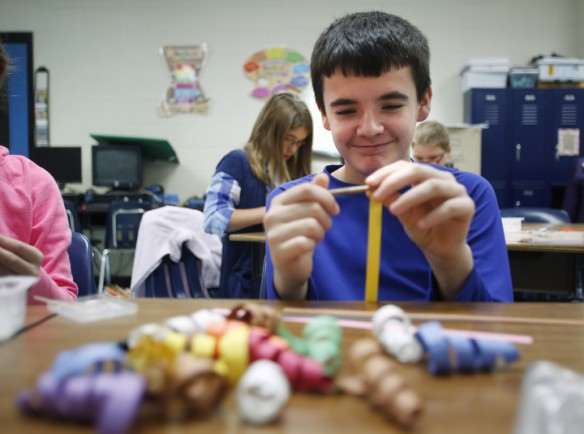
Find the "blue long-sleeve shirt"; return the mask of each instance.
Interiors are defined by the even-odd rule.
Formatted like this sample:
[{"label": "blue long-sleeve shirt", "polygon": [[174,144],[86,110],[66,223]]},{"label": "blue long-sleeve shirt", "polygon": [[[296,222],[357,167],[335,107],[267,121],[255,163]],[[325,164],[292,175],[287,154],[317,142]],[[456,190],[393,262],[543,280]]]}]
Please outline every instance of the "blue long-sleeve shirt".
[{"label": "blue long-sleeve shirt", "polygon": [[[325,237],[316,247],[313,257],[313,271],[309,281],[308,298],[324,300],[364,300],[367,253],[369,199],[363,195],[341,195],[336,198],[340,207],[340,214],[332,217],[332,225]],[[467,239],[473,253],[474,269],[454,301],[493,301],[512,302],[513,295],[508,257],[500,215],[494,191],[486,179],[474,174],[436,166],[437,168],[451,172],[466,189],[477,206]],[[383,212],[381,254],[378,299],[386,301],[424,301],[441,300],[440,295],[429,264],[418,246],[410,240],[398,219],[384,207]],[[266,257],[267,298],[278,298],[273,285],[273,266],[268,249]],[[268,205],[273,197],[297,184],[310,181],[314,174],[304,178],[289,182],[275,189],[269,198]],[[327,166],[324,171],[329,174],[331,189],[350,185],[330,176],[340,166]]]}]

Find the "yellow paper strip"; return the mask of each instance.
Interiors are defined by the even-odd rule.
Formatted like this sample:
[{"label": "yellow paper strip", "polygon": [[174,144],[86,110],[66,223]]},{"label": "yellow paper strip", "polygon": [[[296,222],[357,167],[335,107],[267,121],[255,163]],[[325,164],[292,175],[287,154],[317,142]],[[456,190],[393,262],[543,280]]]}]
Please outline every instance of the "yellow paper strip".
[{"label": "yellow paper strip", "polygon": [[377,302],[378,297],[379,275],[380,259],[381,241],[382,219],[382,203],[374,200],[370,200],[369,216],[368,239],[367,264],[365,287],[365,302]]}]

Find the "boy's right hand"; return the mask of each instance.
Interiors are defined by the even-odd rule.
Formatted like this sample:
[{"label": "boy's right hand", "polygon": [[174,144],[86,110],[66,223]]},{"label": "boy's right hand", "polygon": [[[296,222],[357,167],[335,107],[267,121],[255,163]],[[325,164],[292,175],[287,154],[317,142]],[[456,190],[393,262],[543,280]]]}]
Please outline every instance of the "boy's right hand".
[{"label": "boy's right hand", "polygon": [[311,182],[298,185],[278,195],[272,200],[270,208],[264,219],[264,226],[274,268],[274,286],[282,299],[305,299],[308,279],[312,272],[313,262],[313,253],[318,242],[320,242],[331,225],[331,215],[339,214],[339,207],[333,195],[328,191],[329,177],[322,173],[315,176]]}]

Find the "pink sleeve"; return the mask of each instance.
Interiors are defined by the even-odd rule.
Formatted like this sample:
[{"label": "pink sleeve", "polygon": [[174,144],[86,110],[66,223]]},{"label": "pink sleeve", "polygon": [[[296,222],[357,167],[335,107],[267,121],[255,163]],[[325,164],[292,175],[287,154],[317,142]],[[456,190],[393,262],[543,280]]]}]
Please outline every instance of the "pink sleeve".
[{"label": "pink sleeve", "polygon": [[32,198],[32,223],[31,244],[40,250],[44,256],[38,281],[29,292],[28,302],[32,304],[39,303],[34,300],[35,294],[54,299],[70,300],[77,297],[78,289],[72,278],[69,258],[67,250],[71,242],[71,232],[60,192],[54,180],[45,171],[31,171],[31,183],[33,187]]}]

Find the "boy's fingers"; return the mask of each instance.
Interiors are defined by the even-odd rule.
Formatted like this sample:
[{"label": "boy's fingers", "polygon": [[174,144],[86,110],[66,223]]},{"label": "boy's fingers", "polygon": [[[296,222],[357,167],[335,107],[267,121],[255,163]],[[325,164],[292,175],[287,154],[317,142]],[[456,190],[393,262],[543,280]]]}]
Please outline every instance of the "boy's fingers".
[{"label": "boy's fingers", "polygon": [[319,173],[312,179],[311,183],[318,185],[326,189],[328,189],[330,181],[328,176],[324,173]]},{"label": "boy's fingers", "polygon": [[338,214],[339,210],[339,206],[334,197],[328,190],[328,177],[324,174],[324,178],[317,176],[313,182],[300,184],[276,196],[272,202],[272,206],[285,205],[290,205],[299,203],[316,202],[329,214]]},{"label": "boy's fingers", "polygon": [[393,214],[398,215],[413,207],[432,201],[434,204],[456,197],[468,197],[465,187],[458,183],[450,180],[438,179],[430,179],[413,187],[401,195],[391,204],[390,209]]},{"label": "boy's fingers", "polygon": [[407,187],[420,184],[428,180],[435,179],[449,180],[455,182],[455,179],[451,173],[445,171],[439,170],[427,165],[411,163],[400,161],[384,167],[378,170],[366,179],[367,184],[371,186],[375,191],[372,193],[372,197],[377,200],[384,202],[391,196]]},{"label": "boy's fingers", "polygon": [[316,202],[307,202],[305,203],[295,203],[269,213],[264,217],[264,223],[267,228],[271,228],[278,224],[286,224],[302,219],[312,219],[322,227],[328,229],[331,225],[331,219],[330,214],[326,212],[320,204]]},{"label": "boy's fingers", "polygon": [[285,226],[281,225],[276,227],[268,233],[268,242],[278,244],[297,237],[309,238],[317,242],[323,239],[327,229],[327,227],[323,227],[317,220],[310,218],[303,218],[292,221]]},{"label": "boy's fingers", "polygon": [[426,215],[424,218],[424,227],[429,228],[448,221],[452,221],[460,217],[462,221],[468,220],[470,221],[474,213],[475,207],[474,203],[471,198],[458,196],[450,199],[446,201]]}]

